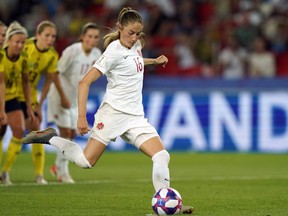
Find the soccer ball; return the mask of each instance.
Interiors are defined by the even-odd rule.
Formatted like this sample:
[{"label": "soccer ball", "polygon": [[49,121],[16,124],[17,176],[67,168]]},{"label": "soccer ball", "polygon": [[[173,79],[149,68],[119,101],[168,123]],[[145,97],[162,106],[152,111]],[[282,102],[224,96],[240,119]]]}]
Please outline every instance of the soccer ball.
[{"label": "soccer ball", "polygon": [[167,188],[163,188],[156,192],[153,197],[152,200],[152,207],[154,211],[157,215],[173,215],[179,213],[182,207],[182,199],[180,193],[176,190],[172,188],[168,187]]}]

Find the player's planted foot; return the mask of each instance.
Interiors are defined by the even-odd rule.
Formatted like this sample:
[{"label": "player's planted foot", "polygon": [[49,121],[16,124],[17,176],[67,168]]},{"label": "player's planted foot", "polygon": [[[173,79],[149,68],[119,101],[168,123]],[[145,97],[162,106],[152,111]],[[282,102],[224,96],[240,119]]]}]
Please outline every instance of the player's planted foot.
[{"label": "player's planted foot", "polygon": [[44,130],[34,131],[33,131],[26,135],[23,140],[23,144],[35,143],[50,144],[49,141],[52,137],[57,136],[59,136],[54,128],[48,128]]},{"label": "player's planted foot", "polygon": [[194,210],[195,209],[191,206],[182,206],[181,211],[180,209],[180,214],[192,214]]}]

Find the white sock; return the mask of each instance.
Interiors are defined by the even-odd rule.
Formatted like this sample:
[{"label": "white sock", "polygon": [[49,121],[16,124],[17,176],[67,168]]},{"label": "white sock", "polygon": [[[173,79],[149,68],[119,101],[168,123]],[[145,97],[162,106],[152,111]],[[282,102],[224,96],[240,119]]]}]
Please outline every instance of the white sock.
[{"label": "white sock", "polygon": [[92,168],[91,164],[88,162],[83,152],[83,149],[77,144],[69,140],[62,138],[58,136],[53,136],[49,141],[49,143],[58,149],[65,159],[66,159],[74,163],[78,166],[82,168]]},{"label": "white sock", "polygon": [[68,160],[64,157],[60,151],[58,151],[56,157],[55,163],[57,167],[57,176],[68,176],[69,174],[68,163],[69,165],[69,160]]},{"label": "white sock", "polygon": [[162,150],[154,155],[152,158],[153,164],[152,179],[155,190],[156,191],[157,191],[164,187],[169,187],[170,185],[170,175],[168,165],[170,160],[170,156],[168,152],[166,150]]}]

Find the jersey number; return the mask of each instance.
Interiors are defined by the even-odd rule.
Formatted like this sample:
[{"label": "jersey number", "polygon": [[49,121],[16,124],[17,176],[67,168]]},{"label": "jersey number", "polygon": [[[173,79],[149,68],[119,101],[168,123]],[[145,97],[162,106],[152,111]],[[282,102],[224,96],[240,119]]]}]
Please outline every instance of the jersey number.
[{"label": "jersey number", "polygon": [[30,83],[34,83],[35,79],[36,81],[37,76],[37,72],[31,71],[29,73],[29,79]]},{"label": "jersey number", "polygon": [[136,65],[137,72],[142,72],[143,68],[143,64],[139,61],[139,57],[133,59]]}]

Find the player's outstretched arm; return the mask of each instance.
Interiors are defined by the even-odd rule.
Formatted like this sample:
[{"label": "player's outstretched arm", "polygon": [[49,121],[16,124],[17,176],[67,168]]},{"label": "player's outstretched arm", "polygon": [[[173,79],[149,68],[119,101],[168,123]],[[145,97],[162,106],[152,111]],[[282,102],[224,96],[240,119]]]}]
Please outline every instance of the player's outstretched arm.
[{"label": "player's outstretched arm", "polygon": [[168,58],[166,56],[162,55],[156,58],[146,58],[142,59],[144,60],[144,65],[162,65],[164,68],[168,62]]}]

